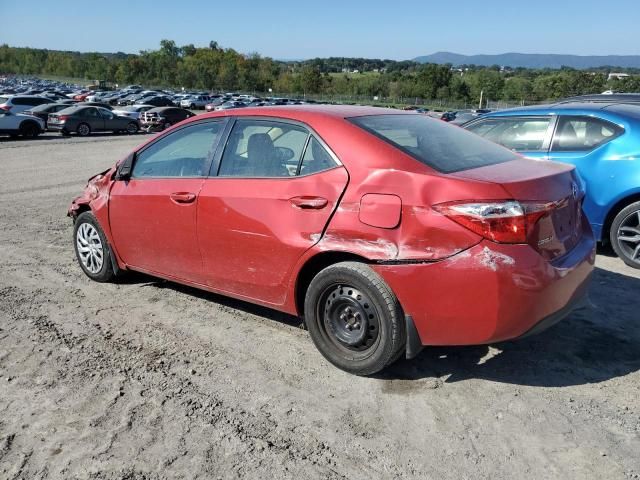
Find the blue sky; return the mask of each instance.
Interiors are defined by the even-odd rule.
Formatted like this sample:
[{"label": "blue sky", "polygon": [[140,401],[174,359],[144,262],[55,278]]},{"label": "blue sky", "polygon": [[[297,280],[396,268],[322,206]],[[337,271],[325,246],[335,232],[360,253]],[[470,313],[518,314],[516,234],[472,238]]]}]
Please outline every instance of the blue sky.
[{"label": "blue sky", "polygon": [[113,0],[86,3],[74,1],[27,2],[23,0],[0,0],[0,43],[41,48],[88,51],[122,51],[130,53],[157,48],[162,38],[174,39],[178,45],[193,44],[203,46],[214,40],[224,47],[231,47],[243,53],[256,52],[279,59],[297,59],[321,56],[354,56],[374,58],[408,59],[438,51],[448,51],[465,54],[518,52],[529,53],[565,53],[583,55],[640,54],[640,43],[637,38],[640,21],[640,0],[540,0],[525,2],[518,0],[441,0],[349,1],[323,0],[311,2],[303,0],[220,1],[214,0],[167,2],[143,0]]}]

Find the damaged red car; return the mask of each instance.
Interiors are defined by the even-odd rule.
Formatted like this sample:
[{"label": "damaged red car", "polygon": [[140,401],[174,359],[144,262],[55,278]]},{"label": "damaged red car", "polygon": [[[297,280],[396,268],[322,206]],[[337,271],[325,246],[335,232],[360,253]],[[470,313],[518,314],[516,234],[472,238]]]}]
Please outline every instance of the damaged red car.
[{"label": "damaged red car", "polygon": [[572,165],[529,160],[466,131],[419,114],[366,107],[320,106],[292,106],[221,111],[188,119],[148,141],[110,169],[92,178],[81,196],[73,200],[68,214],[74,219],[74,246],[81,269],[91,278],[102,283],[133,270],[302,316],[315,346],[333,365],[361,376],[377,372],[401,357],[412,358],[426,345],[466,345],[498,342],[538,332],[566,316],[584,298],[595,259],[595,240],[582,210],[583,186]]}]

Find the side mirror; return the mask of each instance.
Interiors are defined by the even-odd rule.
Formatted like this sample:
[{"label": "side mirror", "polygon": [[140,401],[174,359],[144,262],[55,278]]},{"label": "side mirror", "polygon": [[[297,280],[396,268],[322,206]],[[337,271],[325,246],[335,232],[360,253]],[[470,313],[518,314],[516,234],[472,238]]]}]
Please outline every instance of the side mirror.
[{"label": "side mirror", "polygon": [[115,180],[126,180],[130,179],[133,165],[136,156],[135,152],[130,153],[119,166],[116,172]]}]

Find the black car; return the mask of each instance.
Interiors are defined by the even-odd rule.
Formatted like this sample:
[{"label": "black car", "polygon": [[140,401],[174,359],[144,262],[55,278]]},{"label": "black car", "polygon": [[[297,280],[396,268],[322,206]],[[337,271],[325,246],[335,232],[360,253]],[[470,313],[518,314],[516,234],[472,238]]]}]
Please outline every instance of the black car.
[{"label": "black car", "polygon": [[55,113],[67,108],[69,108],[70,104],[60,103],[50,103],[36,106],[30,109],[23,112],[25,114],[35,116],[43,120],[45,125],[45,130],[47,126],[48,115],[51,113]]},{"label": "black car", "polygon": [[99,102],[96,101],[92,102],[84,102],[78,103],[78,106],[95,106],[108,109],[109,110],[113,110],[113,108],[110,104],[103,102]]},{"label": "black car", "polygon": [[138,100],[133,104],[154,105],[152,106],[158,107],[175,106],[174,102],[168,97],[164,96],[154,96],[150,97],[145,97]]},{"label": "black car", "polygon": [[176,107],[157,107],[142,113],[139,119],[142,130],[148,132],[161,131],[188,118],[195,116],[195,114],[188,110]]}]

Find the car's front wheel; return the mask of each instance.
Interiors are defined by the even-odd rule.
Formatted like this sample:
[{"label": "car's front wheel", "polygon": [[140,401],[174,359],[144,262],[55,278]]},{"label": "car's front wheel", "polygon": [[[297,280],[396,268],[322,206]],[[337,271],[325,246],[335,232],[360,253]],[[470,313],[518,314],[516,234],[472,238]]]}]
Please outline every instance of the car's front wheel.
[{"label": "car's front wheel", "polygon": [[635,202],[621,210],[615,217],[610,230],[610,240],[615,253],[629,266],[640,269],[640,202]]},{"label": "car's front wheel", "polygon": [[127,124],[127,126],[126,130],[128,134],[135,134],[137,133],[139,129],[138,124],[134,122],[131,122]]},{"label": "car's front wheel", "polygon": [[406,334],[403,313],[397,298],[382,278],[367,265],[356,262],[341,262],[328,267],[318,273],[311,283],[306,293],[304,310],[306,326],[314,343],[323,356],[338,368],[357,375],[370,375],[380,371],[397,359],[406,346]]},{"label": "car's front wheel", "polygon": [[112,262],[111,252],[105,236],[95,217],[91,212],[87,211],[80,214],[77,218],[74,225],[74,246],[77,259],[82,269],[87,276],[93,280],[99,282],[109,282],[115,278],[115,274]]}]

